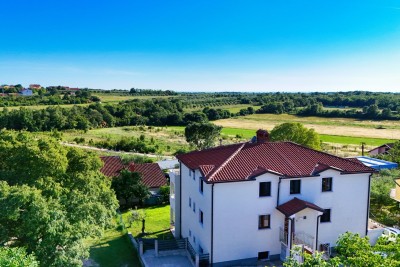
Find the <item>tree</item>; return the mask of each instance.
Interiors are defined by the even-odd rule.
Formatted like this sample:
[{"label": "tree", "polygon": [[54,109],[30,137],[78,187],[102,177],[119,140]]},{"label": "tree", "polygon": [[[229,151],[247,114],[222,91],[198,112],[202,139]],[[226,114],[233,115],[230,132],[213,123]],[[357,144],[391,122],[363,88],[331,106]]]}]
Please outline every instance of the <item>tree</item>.
[{"label": "tree", "polygon": [[148,187],[143,184],[142,179],[140,173],[136,172],[130,172],[126,170],[122,170],[119,176],[113,178],[112,183],[112,187],[115,191],[118,199],[123,199],[127,206],[131,198],[137,198],[139,202],[139,205],[143,205],[144,200],[150,195]]},{"label": "tree", "polygon": [[38,267],[39,263],[36,259],[34,255],[34,254],[27,255],[26,250],[23,248],[0,247],[0,266],[5,267]]},{"label": "tree", "polygon": [[215,125],[211,123],[191,123],[185,127],[185,133],[186,141],[200,150],[212,147],[214,145],[215,141],[219,136],[223,127]]},{"label": "tree", "polygon": [[87,238],[100,236],[103,230],[109,226],[118,206],[115,194],[110,188],[111,182],[100,172],[101,162],[96,154],[73,148],[67,148],[61,145],[54,139],[39,139],[26,133],[18,133],[6,131],[0,131],[0,205],[2,211],[0,215],[0,225],[5,227],[0,228],[0,245],[9,243],[14,247],[25,247],[29,254],[34,252],[42,266],[82,266],[82,258],[88,257],[88,249],[84,242]]},{"label": "tree", "polygon": [[302,124],[298,123],[283,123],[273,128],[270,134],[271,141],[291,141],[311,148],[316,149],[320,149],[320,141],[319,136],[313,129],[309,129],[305,128]]},{"label": "tree", "polygon": [[170,192],[170,186],[161,186],[159,192],[161,196],[161,200],[163,203],[167,203],[169,202]]}]

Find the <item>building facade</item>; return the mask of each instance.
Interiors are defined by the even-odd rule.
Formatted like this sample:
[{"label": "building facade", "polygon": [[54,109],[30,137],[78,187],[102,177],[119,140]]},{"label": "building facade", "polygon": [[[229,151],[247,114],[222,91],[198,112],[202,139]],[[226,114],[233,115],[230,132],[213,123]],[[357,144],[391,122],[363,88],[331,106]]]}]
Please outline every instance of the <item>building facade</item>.
[{"label": "building facade", "polygon": [[251,264],[258,260],[271,259],[280,259],[284,260],[293,246],[300,246],[311,254],[316,250],[330,252],[340,234],[350,231],[365,236],[368,228],[369,197],[370,179],[374,170],[365,166],[355,159],[345,159],[311,149],[289,142],[269,142],[267,131],[257,131],[257,139],[253,142],[223,146],[202,151],[197,151],[178,156],[180,163],[180,173],[174,172],[170,174],[174,200],[171,203],[171,219],[175,227],[175,236],[179,238],[187,238],[198,253],[207,253],[213,266],[226,266]]}]

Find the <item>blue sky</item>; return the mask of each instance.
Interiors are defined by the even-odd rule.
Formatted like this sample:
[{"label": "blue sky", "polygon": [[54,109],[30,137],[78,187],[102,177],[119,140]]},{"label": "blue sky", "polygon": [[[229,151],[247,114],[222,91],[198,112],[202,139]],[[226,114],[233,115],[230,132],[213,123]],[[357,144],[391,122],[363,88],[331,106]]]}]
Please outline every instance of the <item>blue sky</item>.
[{"label": "blue sky", "polygon": [[65,1],[43,0],[6,0],[0,2],[0,84],[21,83],[26,86],[33,83],[109,89],[116,88],[155,88],[182,91],[327,91],[350,90],[400,91],[400,1],[332,1],[328,0],[278,1],[261,0],[241,1],[234,0],[220,1],[152,1],[116,0],[112,1],[72,0]]}]

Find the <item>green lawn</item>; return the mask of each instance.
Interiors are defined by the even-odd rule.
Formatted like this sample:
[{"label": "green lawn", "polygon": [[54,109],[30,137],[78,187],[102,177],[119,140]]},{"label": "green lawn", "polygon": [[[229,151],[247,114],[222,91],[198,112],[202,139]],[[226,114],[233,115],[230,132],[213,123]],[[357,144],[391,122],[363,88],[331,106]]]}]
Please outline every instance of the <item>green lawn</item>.
[{"label": "green lawn", "polygon": [[142,222],[134,223],[130,226],[128,222],[131,212],[127,211],[122,214],[124,221],[128,231],[132,233],[133,236],[138,237],[150,238],[167,239],[174,239],[170,231],[170,205],[164,205],[162,206],[158,206],[148,207],[143,209],[146,215],[145,231],[145,235],[141,234]]},{"label": "green lawn", "polygon": [[97,240],[90,240],[90,258],[97,263],[101,267],[134,267],[141,266],[138,257],[134,248],[128,239],[126,235],[116,227],[117,228],[111,229],[106,231],[101,239]]}]

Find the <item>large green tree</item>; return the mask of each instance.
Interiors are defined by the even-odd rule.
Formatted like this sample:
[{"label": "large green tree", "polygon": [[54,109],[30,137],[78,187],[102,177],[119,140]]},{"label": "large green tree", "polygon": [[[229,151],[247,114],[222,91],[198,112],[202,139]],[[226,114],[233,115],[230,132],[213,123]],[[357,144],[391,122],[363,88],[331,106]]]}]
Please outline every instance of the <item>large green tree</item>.
[{"label": "large green tree", "polygon": [[199,150],[205,149],[214,146],[216,140],[220,135],[222,127],[211,123],[191,123],[185,127],[185,133],[186,141],[195,147]]},{"label": "large green tree", "polygon": [[273,129],[270,133],[270,139],[273,141],[291,141],[311,148],[316,149],[320,149],[320,139],[318,134],[312,129],[308,129],[300,123],[283,123],[273,128]]},{"label": "large green tree", "polygon": [[0,266],[5,267],[37,267],[39,266],[39,262],[38,262],[33,254],[29,255],[28,256],[24,248],[18,248],[0,247]]},{"label": "large green tree", "polygon": [[112,183],[112,187],[115,191],[118,199],[123,199],[127,205],[129,205],[129,201],[134,198],[138,199],[140,205],[142,205],[145,199],[150,195],[149,190],[147,186],[143,184],[141,174],[137,172],[130,172],[126,170],[122,170],[119,176],[113,178]]},{"label": "large green tree", "polygon": [[88,257],[88,249],[83,241],[87,238],[99,236],[110,223],[118,206],[114,191],[111,190],[111,181],[100,173],[101,163],[97,155],[73,148],[62,147],[55,139],[40,139],[30,134],[5,131],[0,131],[0,211],[0,225],[5,227],[0,227],[0,246],[7,243],[17,247],[25,247],[28,253],[34,252],[42,266],[82,266],[82,258]]}]

